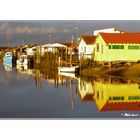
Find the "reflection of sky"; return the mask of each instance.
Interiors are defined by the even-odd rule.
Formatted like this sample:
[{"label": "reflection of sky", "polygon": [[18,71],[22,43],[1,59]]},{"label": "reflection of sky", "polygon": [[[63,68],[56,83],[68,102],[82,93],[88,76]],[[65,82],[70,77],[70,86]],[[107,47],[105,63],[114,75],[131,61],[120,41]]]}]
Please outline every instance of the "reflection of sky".
[{"label": "reflection of sky", "polygon": [[76,37],[76,31],[74,28],[76,25],[79,29],[79,34],[92,34],[93,32],[93,30],[107,28],[114,27],[119,28],[125,31],[130,32],[140,32],[139,28],[140,22],[140,21],[91,21],[65,21],[61,20],[63,21],[1,21],[0,24],[0,36],[1,40],[0,41],[0,45],[17,45],[25,43],[25,44],[42,43],[40,44],[48,43],[49,39],[48,35],[51,34],[53,42],[69,42],[71,41],[71,37],[73,34],[75,39]]},{"label": "reflection of sky", "polygon": [[[6,72],[3,67],[2,68],[0,64],[0,79],[2,79],[6,78],[7,82],[7,84],[0,82],[0,118],[19,118],[17,117],[24,118],[37,118],[35,117],[44,118],[97,118],[107,118],[120,117],[121,112],[99,112],[96,105],[94,101],[92,102],[82,102],[79,96],[76,95],[76,81],[74,81],[72,86],[73,88],[72,92],[73,96],[74,107],[73,111],[72,108],[71,103],[70,88],[69,84],[58,85],[58,89],[52,84],[48,83],[45,79],[41,80],[41,84],[40,88],[37,88],[35,84],[35,78],[31,76],[26,75],[26,77],[27,78],[22,78],[23,74],[16,73],[15,68],[14,70],[10,72]],[[24,76],[25,77],[25,73]]]}]

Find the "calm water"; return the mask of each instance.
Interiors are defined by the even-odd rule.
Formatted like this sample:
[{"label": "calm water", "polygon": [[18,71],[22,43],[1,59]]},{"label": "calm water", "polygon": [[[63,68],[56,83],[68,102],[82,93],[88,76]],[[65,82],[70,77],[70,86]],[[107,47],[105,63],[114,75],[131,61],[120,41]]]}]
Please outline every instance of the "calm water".
[{"label": "calm water", "polygon": [[0,118],[139,118],[140,112],[140,85],[131,81],[125,81],[120,79],[102,78],[87,79],[85,80],[74,75],[70,75],[64,76],[64,74],[60,75],[45,75],[40,72],[41,71],[25,67],[13,68],[0,64]]}]

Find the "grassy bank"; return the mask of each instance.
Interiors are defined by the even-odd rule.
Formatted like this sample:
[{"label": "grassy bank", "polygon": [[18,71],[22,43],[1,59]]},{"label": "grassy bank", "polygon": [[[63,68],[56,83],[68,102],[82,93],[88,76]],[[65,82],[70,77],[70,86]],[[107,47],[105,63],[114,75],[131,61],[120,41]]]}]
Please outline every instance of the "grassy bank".
[{"label": "grassy bank", "polygon": [[83,69],[80,73],[81,76],[95,77],[96,76],[106,76],[117,77],[124,78],[130,80],[132,80],[136,82],[140,82],[140,65],[138,62],[137,64],[133,64],[130,66],[129,66],[113,67],[109,69],[108,67],[104,67],[100,66],[86,69]]}]

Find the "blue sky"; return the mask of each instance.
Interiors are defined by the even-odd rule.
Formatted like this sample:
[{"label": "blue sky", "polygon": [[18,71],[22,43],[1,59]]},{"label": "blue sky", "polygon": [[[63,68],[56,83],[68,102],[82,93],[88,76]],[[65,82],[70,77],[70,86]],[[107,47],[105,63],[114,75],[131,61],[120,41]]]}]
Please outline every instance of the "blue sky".
[{"label": "blue sky", "polygon": [[73,21],[67,20],[68,21],[60,20],[56,20],[50,21],[52,20],[48,21],[0,21],[0,46],[7,46],[5,45],[11,46],[15,46],[23,44],[33,44],[37,43],[40,44],[44,44],[49,42],[49,35],[53,36],[52,37],[52,41],[55,42],[70,42],[73,34],[74,38],[76,38],[76,30],[73,28],[78,27],[79,29],[79,35],[84,34],[92,34],[94,30],[99,29],[115,27],[119,29],[123,30],[127,32],[140,32],[140,21],[138,20],[134,21],[130,20],[112,20],[114,21],[108,20],[98,20],[100,21],[94,20],[78,20]]}]

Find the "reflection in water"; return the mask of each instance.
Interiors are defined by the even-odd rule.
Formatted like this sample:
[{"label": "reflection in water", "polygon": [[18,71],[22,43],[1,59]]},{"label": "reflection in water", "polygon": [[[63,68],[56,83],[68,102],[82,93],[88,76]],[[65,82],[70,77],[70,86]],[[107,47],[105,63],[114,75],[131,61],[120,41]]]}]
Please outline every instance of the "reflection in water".
[{"label": "reflection in water", "polygon": [[79,86],[79,92],[82,100],[87,101],[92,101],[96,103],[97,107],[100,112],[105,111],[115,111],[128,110],[137,111],[135,110],[140,110],[140,85],[136,83],[132,83],[131,81],[125,81],[121,79],[104,78],[97,78],[94,80],[89,82],[83,81],[79,79],[79,83],[78,88]]},{"label": "reflection in water", "polygon": [[3,65],[6,71],[12,71],[12,62],[6,61],[8,62],[3,62]]},{"label": "reflection in water", "polygon": [[[53,116],[62,115],[61,117],[68,116],[68,117],[74,115],[77,117],[85,116],[83,117],[93,117],[94,115],[100,117],[105,117],[101,115],[108,113],[108,116],[114,114],[119,112],[120,111],[140,111],[140,85],[131,81],[127,81],[120,79],[116,79],[108,77],[109,78],[95,78],[84,80],[80,77],[73,74],[61,73],[56,74],[55,72],[47,70],[36,69],[30,66],[24,65],[17,66],[16,68],[12,67],[11,71],[7,71],[5,65],[0,65],[0,88],[1,92],[0,97],[0,112],[9,105],[6,103],[10,101],[9,106],[14,108],[14,109],[18,107],[24,109],[25,105],[24,100],[26,101],[27,105],[25,110],[29,111],[28,110],[32,104],[35,110],[30,110],[31,114],[36,114],[36,108],[39,108],[37,114],[40,114],[40,110],[42,109],[43,115],[47,107],[48,110],[44,116],[46,117],[48,114],[48,112]],[[19,106],[15,106],[11,103],[17,104],[21,104]],[[17,93],[16,97],[15,95],[11,93]],[[22,95],[19,95],[21,91]],[[19,96],[21,98],[19,101]],[[7,101],[8,97],[10,99]],[[41,106],[40,108],[37,106]]]},{"label": "reflection in water", "polygon": [[126,82],[119,81],[115,80],[113,81],[110,77],[107,82],[107,80],[104,80],[94,81],[95,93],[94,99],[95,99],[97,106],[100,112],[101,111],[105,111],[122,110],[140,110],[140,88],[139,84],[135,83],[131,83],[130,81]]}]

